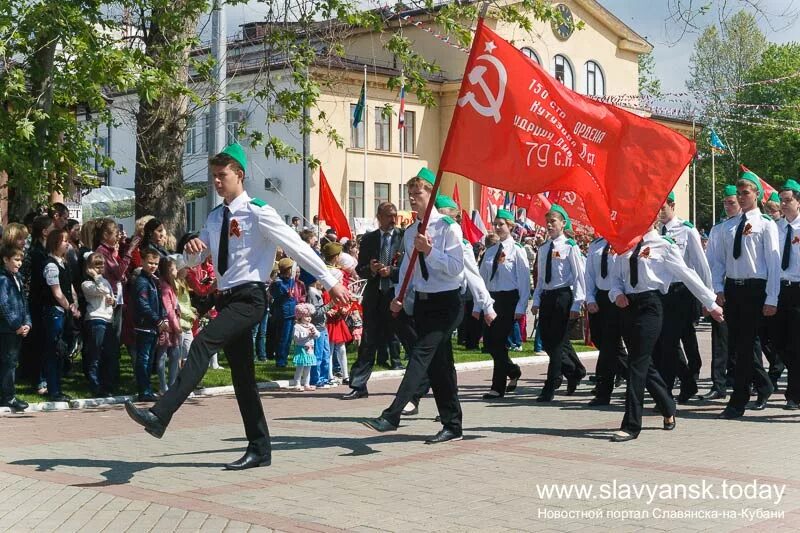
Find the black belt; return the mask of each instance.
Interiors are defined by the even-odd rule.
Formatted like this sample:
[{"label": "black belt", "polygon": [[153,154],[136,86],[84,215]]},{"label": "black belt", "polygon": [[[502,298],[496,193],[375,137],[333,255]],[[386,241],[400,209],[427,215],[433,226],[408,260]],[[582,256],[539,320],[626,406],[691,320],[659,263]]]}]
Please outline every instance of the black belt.
[{"label": "black belt", "polygon": [[669,289],[670,291],[683,289],[687,288],[683,282],[674,282],[670,284]]},{"label": "black belt", "polygon": [[461,289],[459,288],[448,291],[434,292],[429,293],[423,292],[415,292],[416,299],[421,301],[425,301],[437,298],[438,297],[447,297],[451,296],[456,295],[460,296]]},{"label": "black belt", "polygon": [[724,281],[726,285],[738,286],[749,287],[758,287],[766,285],[766,280],[753,278],[747,279],[736,279],[728,278]]},{"label": "black belt", "polygon": [[781,287],[796,288],[800,288],[800,281],[799,281],[780,280],[782,281],[780,283]]},{"label": "black belt", "polygon": [[248,290],[258,288],[265,290],[266,285],[262,282],[247,282],[242,284],[241,284],[225,290],[220,290],[218,293],[219,296],[225,298],[232,296],[237,293],[244,290]]},{"label": "black belt", "polygon": [[656,296],[660,296],[660,291],[656,290],[648,290],[650,291],[645,291],[637,293],[631,293],[624,295],[631,301],[635,301]]},{"label": "black belt", "polygon": [[502,297],[519,296],[519,291],[515,289],[514,290],[498,291],[490,291],[490,294],[493,298],[498,297]]},{"label": "black belt", "polygon": [[543,294],[553,294],[561,292],[570,291],[571,293],[572,289],[569,285],[564,287],[553,289],[545,289],[543,290]]}]

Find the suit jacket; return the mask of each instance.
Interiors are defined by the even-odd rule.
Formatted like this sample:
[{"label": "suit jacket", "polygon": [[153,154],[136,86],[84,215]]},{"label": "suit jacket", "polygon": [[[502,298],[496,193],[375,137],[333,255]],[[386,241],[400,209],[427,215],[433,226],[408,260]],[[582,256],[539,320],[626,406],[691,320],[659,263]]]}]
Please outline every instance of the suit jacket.
[{"label": "suit jacket", "polygon": [[[356,270],[360,277],[368,280],[365,287],[362,298],[362,306],[367,317],[369,311],[376,306],[379,299],[380,276],[371,272],[370,263],[373,259],[380,262],[381,231],[377,229],[364,235],[360,241],[358,263]],[[399,283],[399,267],[402,261],[403,251],[403,231],[396,227],[391,240],[390,257],[389,264],[391,268],[390,278],[395,284]]]}]

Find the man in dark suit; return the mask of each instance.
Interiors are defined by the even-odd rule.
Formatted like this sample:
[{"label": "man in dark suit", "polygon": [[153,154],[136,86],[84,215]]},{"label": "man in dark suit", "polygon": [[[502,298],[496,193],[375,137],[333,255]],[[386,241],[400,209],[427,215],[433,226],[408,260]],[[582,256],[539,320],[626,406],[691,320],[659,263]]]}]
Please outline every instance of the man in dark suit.
[{"label": "man in dark suit", "polygon": [[387,201],[378,206],[376,217],[380,228],[365,234],[361,240],[356,272],[363,278],[368,279],[362,296],[363,318],[363,336],[358,352],[358,357],[352,368],[350,375],[350,386],[352,390],[341,398],[347,400],[356,399],[368,396],[367,383],[370,377],[378,348],[382,345],[389,351],[392,369],[402,369],[398,343],[391,342],[396,333],[395,329],[397,321],[392,318],[389,307],[394,295],[394,288],[398,281],[399,266],[402,255],[402,231],[396,228],[397,214],[395,206]]}]

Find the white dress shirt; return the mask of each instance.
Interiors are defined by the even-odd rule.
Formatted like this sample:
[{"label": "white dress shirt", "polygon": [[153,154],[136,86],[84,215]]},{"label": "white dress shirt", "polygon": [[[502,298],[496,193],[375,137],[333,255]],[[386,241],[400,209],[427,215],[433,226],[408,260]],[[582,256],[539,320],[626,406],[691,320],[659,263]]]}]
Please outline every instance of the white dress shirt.
[{"label": "white dress shirt", "polygon": [[[765,216],[756,208],[746,213],[730,218],[714,227],[715,239],[719,236],[713,247],[713,255],[709,255],[710,264],[712,273],[713,289],[716,293],[723,293],[726,278],[741,280],[748,279],[763,279],[767,281],[765,305],[777,306],[780,283],[780,255],[777,224]],[[746,216],[746,224],[742,235],[741,254],[737,259],[732,258],[736,231],[742,216]]]},{"label": "white dress shirt", "polygon": [[[800,282],[800,216],[798,216],[791,222],[784,218],[777,222],[778,230],[778,246],[781,255],[780,268],[780,279],[792,282]],[[787,230],[791,226],[792,230],[789,262],[787,270],[783,270],[782,266]]]},{"label": "white dress shirt", "polygon": [[706,286],[712,288],[712,278],[709,264],[703,249],[701,240],[698,230],[690,223],[682,220],[675,216],[664,225],[667,229],[667,236],[673,239],[681,251],[685,263],[696,272]]},{"label": "white dress shirt", "polygon": [[666,295],[672,282],[683,282],[693,295],[709,310],[716,308],[716,295],[710,288],[706,287],[700,278],[684,261],[679,247],[660,235],[658,231],[652,230],[643,236],[643,243],[638,256],[638,281],[636,287],[632,286],[630,280],[630,259],[636,248],[618,256],[614,262],[612,286],[608,297],[613,303],[620,294],[635,294],[656,290]]},{"label": "white dress shirt", "polygon": [[[597,290],[610,291],[612,284],[612,279],[613,265],[616,255],[611,249],[608,241],[604,238],[600,237],[592,242],[589,246],[587,254],[585,274],[586,300],[587,304],[597,303]],[[605,279],[602,275],[602,258],[604,250],[608,246],[607,255],[607,270]]]},{"label": "white dress shirt", "polygon": [[482,311],[486,314],[494,314],[493,305],[494,301],[489,292],[479,271],[479,268],[475,259],[472,246],[466,241],[462,241],[464,253],[464,280],[462,288],[462,293],[469,289],[473,298],[473,313],[479,313]]},{"label": "white dress shirt", "polygon": [[[490,292],[510,291],[517,290],[519,294],[519,300],[515,309],[515,314],[525,314],[530,297],[531,285],[530,267],[525,250],[516,243],[513,237],[509,236],[505,240],[494,245],[487,250],[480,271],[481,276]],[[497,249],[502,246],[502,261],[498,261],[497,270],[493,278],[492,271]]]},{"label": "white dress shirt", "polygon": [[295,260],[308,272],[320,280],[326,289],[332,288],[337,282],[325,265],[308,244],[301,240],[297,232],[285,223],[283,218],[269,205],[260,206],[252,202],[247,192],[243,192],[230,203],[229,208],[228,267],[223,276],[218,272],[218,259],[220,239],[224,213],[224,205],[220,205],[209,213],[206,222],[198,237],[209,248],[201,254],[183,254],[188,266],[197,266],[211,253],[219,290],[227,290],[248,282],[266,282],[269,278],[275,259],[277,248],[281,247],[287,255]]},{"label": "white dress shirt", "polygon": [[[541,306],[542,291],[568,287],[572,288],[573,298],[572,312],[578,312],[586,297],[585,285],[584,260],[579,247],[572,239],[567,239],[563,234],[554,240],[548,239],[539,249],[538,258],[538,276],[533,298],[533,306],[537,308]],[[547,258],[551,243],[553,242],[551,279],[549,283],[545,282]]]},{"label": "white dress shirt", "polygon": [[[432,250],[424,257],[429,276],[427,280],[423,279],[419,259],[415,262],[413,274],[411,280],[414,290],[418,293],[435,293],[461,289],[464,272],[464,255],[461,228],[449,217],[444,217],[433,207],[427,228],[427,232],[432,244]],[[403,244],[405,252],[399,271],[399,279],[403,281],[414,246],[414,241],[418,233],[419,221],[416,221],[404,231]],[[396,287],[396,295],[400,290],[401,284]]]}]

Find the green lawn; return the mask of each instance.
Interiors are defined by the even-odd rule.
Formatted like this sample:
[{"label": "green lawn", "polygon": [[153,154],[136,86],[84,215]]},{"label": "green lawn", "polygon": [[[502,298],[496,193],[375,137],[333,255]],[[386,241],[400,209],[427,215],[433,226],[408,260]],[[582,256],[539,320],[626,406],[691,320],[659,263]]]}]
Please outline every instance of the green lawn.
[{"label": "green lawn", "polygon": [[[82,372],[81,359],[77,358],[72,365],[72,371],[62,379],[62,389],[64,393],[75,399],[92,397]],[[276,368],[274,361],[255,362],[256,378],[258,382],[293,379],[294,374],[294,368]],[[125,348],[123,346],[121,362],[119,394],[130,394],[136,392],[136,386],[130,359]],[[231,385],[231,374],[223,353],[220,357],[220,364],[225,368],[221,370],[208,370],[202,382],[201,387],[211,387]],[[490,355],[473,350],[467,350],[460,346],[454,345],[454,357],[457,363],[490,360]],[[46,401],[45,397],[39,396],[33,388],[24,383],[18,383],[17,388],[17,395],[20,399],[30,402]],[[520,357],[533,355],[532,342],[526,342],[522,352],[512,352],[511,357]],[[596,349],[577,341],[573,341],[574,349],[579,352],[590,351]],[[356,360],[355,346],[351,346],[348,351],[349,367]],[[153,387],[157,391],[158,382],[157,377],[153,375]]]}]

